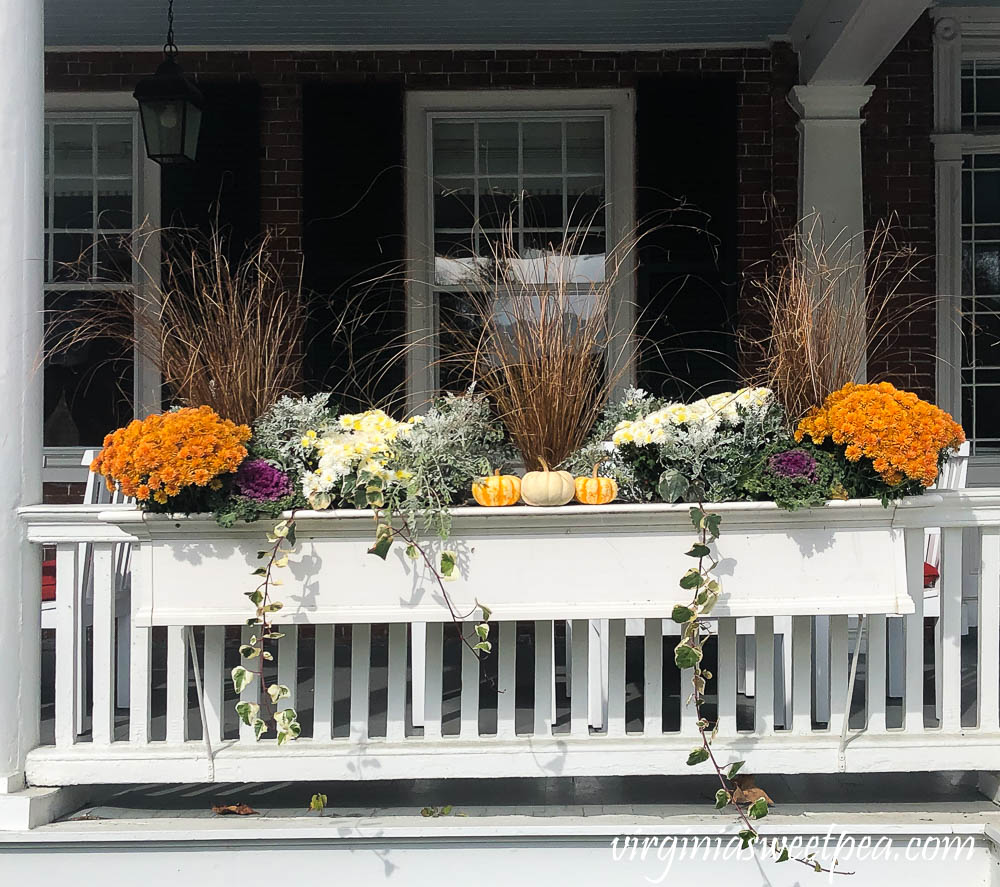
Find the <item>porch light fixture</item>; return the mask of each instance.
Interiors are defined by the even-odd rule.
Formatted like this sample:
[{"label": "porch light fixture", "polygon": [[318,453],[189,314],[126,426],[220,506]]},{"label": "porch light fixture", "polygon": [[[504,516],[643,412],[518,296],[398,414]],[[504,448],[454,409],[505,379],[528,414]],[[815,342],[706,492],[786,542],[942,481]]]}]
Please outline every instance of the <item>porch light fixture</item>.
[{"label": "porch light fixture", "polygon": [[162,165],[190,163],[195,160],[204,101],[201,93],[185,75],[176,60],[178,49],[174,42],[173,23],[173,0],[169,0],[167,37],[163,49],[165,57],[154,74],[141,80],[134,91],[134,98],[138,101],[148,158]]}]

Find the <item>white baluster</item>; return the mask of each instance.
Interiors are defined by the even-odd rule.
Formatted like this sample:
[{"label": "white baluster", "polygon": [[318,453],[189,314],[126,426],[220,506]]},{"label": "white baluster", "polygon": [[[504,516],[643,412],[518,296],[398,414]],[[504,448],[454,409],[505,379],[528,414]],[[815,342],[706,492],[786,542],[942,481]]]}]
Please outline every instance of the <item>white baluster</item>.
[{"label": "white baluster", "polygon": [[331,624],[316,624],[315,629],[314,683],[314,719],[313,738],[321,742],[330,740],[332,736],[333,722],[335,626]]},{"label": "white baluster", "polygon": [[904,541],[906,564],[907,590],[915,611],[905,617],[905,681],[904,702],[905,706],[904,727],[907,732],[918,732],[924,730],[924,570],[925,534],[922,528],[904,529]]},{"label": "white baluster", "polygon": [[867,631],[867,668],[866,697],[868,712],[867,731],[873,734],[884,733],[886,729],[886,658],[887,622],[885,615],[875,614],[869,616]]},{"label": "white baluster", "polygon": [[188,668],[189,653],[188,648],[188,638],[186,626],[167,626],[167,699],[166,722],[166,741],[174,743],[183,743],[187,738]]},{"label": "white baluster", "polygon": [[608,670],[607,735],[614,737],[620,737],[626,735],[625,698],[625,649],[626,645],[625,620],[619,619],[608,621]]},{"label": "white baluster", "polygon": [[428,738],[440,738],[442,734],[443,657],[443,627],[441,623],[426,623],[425,663],[426,667],[424,679],[425,689],[424,728],[424,736]]},{"label": "white baluster", "polygon": [[830,634],[830,711],[829,728],[831,733],[839,736],[843,728],[844,718],[848,717],[850,702],[847,698],[849,675],[849,617],[845,615],[836,615],[829,618]]},{"label": "white baluster", "polygon": [[663,733],[662,712],[663,635],[662,619],[646,619],[644,626],[644,733],[649,736],[659,736]]},{"label": "white baluster", "polygon": [[283,635],[278,641],[278,652],[277,683],[289,688],[290,695],[278,702],[278,709],[291,708],[298,709],[298,628],[294,625],[277,626],[277,631]]},{"label": "white baluster", "polygon": [[755,685],[756,689],[755,706],[755,731],[759,734],[769,734],[774,732],[774,652],[773,617],[755,617]]},{"label": "white baluster", "polygon": [[553,623],[547,620],[535,621],[535,636],[534,640],[535,658],[534,666],[535,676],[534,699],[534,736],[547,737],[551,734],[554,721],[554,666]]},{"label": "white baluster", "polygon": [[997,660],[1000,649],[1000,527],[983,528],[981,536],[981,565],[979,579],[979,612],[978,627],[979,725],[981,729],[994,732],[1000,729],[1000,665]]},{"label": "white baluster", "polygon": [[149,741],[151,717],[150,696],[151,692],[152,628],[137,625],[137,615],[140,607],[149,597],[148,583],[151,577],[151,562],[152,546],[147,543],[140,543],[133,546],[131,562],[131,618],[132,624],[130,662],[130,696],[129,739],[132,744],[144,744]]},{"label": "white baluster", "polygon": [[390,741],[401,741],[405,739],[406,729],[407,638],[407,623],[392,623],[389,627],[389,640],[387,674],[387,715],[386,738]]},{"label": "white baluster", "polygon": [[75,543],[60,543],[56,551],[56,587],[57,591],[55,605],[56,618],[55,695],[55,738],[57,746],[69,746],[75,744],[77,735],[78,699],[77,688],[80,680],[79,651],[83,638],[78,628],[78,596],[77,547]]},{"label": "white baluster", "polygon": [[516,736],[515,724],[516,704],[516,642],[517,638],[515,622],[506,621],[499,623],[499,632],[498,645],[493,649],[498,652],[497,738],[512,739]]},{"label": "white baluster", "polygon": [[352,742],[365,742],[369,735],[370,660],[371,652],[371,625],[367,623],[356,623],[352,628],[351,657],[350,733]]},{"label": "white baluster", "polygon": [[732,618],[721,618],[718,622],[718,662],[716,680],[718,695],[718,712],[720,733],[728,737],[736,736],[737,730],[737,650],[736,620]]},{"label": "white baluster", "polygon": [[961,674],[962,562],[962,528],[942,528],[942,542],[940,588],[940,614],[941,654],[939,659],[941,675],[941,729],[946,732],[959,732],[961,728]]},{"label": "white baluster", "polygon": [[[478,656],[463,642],[461,648],[460,735],[464,738],[478,738],[479,734],[480,661]],[[475,623],[470,622],[463,625],[461,629],[466,638],[475,639]],[[469,640],[473,644],[478,641]]]},{"label": "white baluster", "polygon": [[590,704],[589,681],[592,675],[588,674],[590,660],[590,623],[586,620],[572,620],[571,649],[569,653],[571,671],[574,675],[575,691],[570,701],[570,733],[575,736],[585,736],[589,734]]},{"label": "white baluster", "polygon": [[209,732],[209,739],[214,745],[223,739],[225,718],[224,707],[224,684],[225,626],[206,626],[204,630],[204,683],[205,711]]},{"label": "white baluster", "polygon": [[115,676],[114,649],[115,589],[111,543],[100,542],[93,545],[93,700],[92,723],[93,743],[104,745],[109,744],[113,741],[115,715],[114,700],[114,682]]}]

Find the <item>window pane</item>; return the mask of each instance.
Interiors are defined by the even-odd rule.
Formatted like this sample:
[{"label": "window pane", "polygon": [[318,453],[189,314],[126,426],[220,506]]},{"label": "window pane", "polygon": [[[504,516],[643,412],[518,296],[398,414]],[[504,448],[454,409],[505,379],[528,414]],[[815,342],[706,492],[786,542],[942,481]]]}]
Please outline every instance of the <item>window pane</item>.
[{"label": "window pane", "polygon": [[518,170],[518,124],[505,122],[501,123],[479,123],[479,175],[491,177],[498,175],[516,174]]},{"label": "window pane", "polygon": [[433,175],[473,174],[475,159],[473,137],[473,123],[457,123],[435,122],[433,132]]},{"label": "window pane", "polygon": [[121,124],[102,124],[97,127],[97,145],[98,149],[97,168],[98,175],[131,177],[133,173],[132,164],[132,125],[128,123]]},{"label": "window pane", "polygon": [[518,194],[517,179],[497,179],[480,180],[480,195],[479,202],[480,208],[479,225],[484,228],[500,228],[510,226],[512,218],[515,228],[519,225],[517,209]]},{"label": "window pane", "polygon": [[571,122],[567,124],[567,168],[569,172],[604,174],[604,121],[598,121]]},{"label": "window pane", "polygon": [[559,178],[551,179],[537,178],[524,181],[523,224],[525,228],[557,228],[561,230],[564,226],[563,203],[563,180]]},{"label": "window pane", "polygon": [[975,251],[975,294],[979,296],[1000,293],[1000,246],[981,246],[977,244]]},{"label": "window pane", "polygon": [[54,137],[54,174],[59,175],[93,175],[93,130],[90,124],[60,124],[53,127]]},{"label": "window pane", "polygon": [[570,225],[588,228],[596,226],[601,227],[605,224],[604,208],[605,204],[604,178],[579,177],[570,179],[567,184],[567,206]]},{"label": "window pane", "polygon": [[53,182],[53,228],[91,228],[93,219],[93,179],[58,179]]},{"label": "window pane", "polygon": [[525,175],[534,174],[561,173],[563,168],[562,147],[562,124],[557,122],[524,123],[523,128],[523,170]]},{"label": "window pane", "polygon": [[93,263],[94,259],[93,236],[89,233],[57,233],[51,236],[53,267],[52,280],[81,282],[93,277]]},{"label": "window pane", "polygon": [[[63,347],[46,359],[44,378],[44,445],[49,446],[99,446],[107,433],[128,421],[133,416],[132,401],[133,363],[131,349],[112,339],[100,339]],[[66,346],[66,337],[72,330],[72,313],[106,296],[86,291],[46,293],[46,341],[50,349],[60,340]]]},{"label": "window pane", "polygon": [[132,197],[132,180],[98,180],[97,184],[98,214],[98,227],[108,229],[131,230],[133,226]]},{"label": "window pane", "polygon": [[435,223],[437,228],[472,228],[475,220],[475,197],[473,180],[452,179],[440,180],[434,182],[435,197],[434,210]]},{"label": "window pane", "polygon": [[1000,222],[1000,171],[983,171],[977,170],[975,174],[974,193],[974,208],[973,219],[975,223],[995,223]]}]

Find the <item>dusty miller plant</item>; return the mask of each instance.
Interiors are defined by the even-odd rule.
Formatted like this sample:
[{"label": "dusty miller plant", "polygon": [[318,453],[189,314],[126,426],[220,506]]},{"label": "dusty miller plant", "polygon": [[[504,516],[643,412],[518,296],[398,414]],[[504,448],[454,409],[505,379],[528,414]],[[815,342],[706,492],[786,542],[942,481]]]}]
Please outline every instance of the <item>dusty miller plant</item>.
[{"label": "dusty miller plant", "polygon": [[336,406],[330,403],[332,395],[328,393],[322,393],[309,397],[299,397],[283,396],[263,415],[253,423],[252,453],[280,459],[287,467],[302,470],[307,466],[305,460],[307,453],[301,445],[302,436],[309,430],[321,431],[336,418]]},{"label": "dusty miller plant", "polygon": [[515,458],[515,453],[506,437],[503,426],[493,413],[486,396],[469,393],[462,395],[448,394],[437,401],[424,417],[407,435],[397,438],[391,467],[410,476],[386,491],[385,509],[400,516],[413,531],[425,531],[447,539],[451,525],[450,506],[460,503],[469,496],[474,482]]}]

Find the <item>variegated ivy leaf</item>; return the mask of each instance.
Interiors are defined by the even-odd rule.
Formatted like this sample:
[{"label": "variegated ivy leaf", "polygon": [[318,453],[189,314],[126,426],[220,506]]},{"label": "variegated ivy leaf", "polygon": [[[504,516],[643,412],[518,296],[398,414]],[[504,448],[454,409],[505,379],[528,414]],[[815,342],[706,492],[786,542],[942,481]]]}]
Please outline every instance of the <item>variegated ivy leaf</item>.
[{"label": "variegated ivy leaf", "polygon": [[249,644],[244,644],[239,647],[239,653],[242,658],[252,659],[258,656],[261,652],[260,648],[258,648]]},{"label": "variegated ivy leaf", "polygon": [[247,726],[251,726],[254,720],[258,718],[260,706],[254,703],[244,701],[239,703],[234,707],[241,721]]},{"label": "variegated ivy leaf", "polygon": [[491,609],[485,605],[481,604],[477,599],[475,604],[481,609],[483,621],[489,621],[491,617],[492,613]]},{"label": "variegated ivy leaf", "polygon": [[273,640],[279,639],[284,637],[284,633],[272,631],[262,635],[262,639]]},{"label": "variegated ivy leaf", "polygon": [[458,557],[457,553],[453,551],[447,550],[441,552],[440,563],[440,571],[443,578],[448,579],[454,578]]},{"label": "variegated ivy leaf", "polygon": [[250,602],[256,606],[259,606],[263,601],[263,595],[259,588],[251,592],[246,592],[245,595],[249,598]]},{"label": "variegated ivy leaf", "polygon": [[283,608],[283,604],[280,602],[273,602],[261,608],[264,613],[271,613],[279,611]]},{"label": "variegated ivy leaf", "polygon": [[243,666],[238,666],[233,668],[231,673],[234,689],[237,694],[241,693],[244,688],[252,682],[255,675]]},{"label": "variegated ivy leaf", "polygon": [[273,656],[270,652],[266,651],[262,651],[261,655],[264,660],[269,661],[273,661]]},{"label": "variegated ivy leaf", "polygon": [[255,734],[255,739],[259,740],[263,734],[267,732],[267,725],[265,721],[259,717],[253,720],[252,726]]},{"label": "variegated ivy leaf", "polygon": [[473,646],[473,650],[480,651],[489,654],[492,650],[492,646],[491,642],[487,641],[481,641]]},{"label": "variegated ivy leaf", "polygon": [[405,553],[406,557],[411,560],[417,560],[419,556],[419,553],[415,545],[411,543],[406,546]]},{"label": "variegated ivy leaf", "polygon": [[767,800],[762,797],[753,802],[747,811],[749,818],[754,820],[766,817],[768,813],[768,809]]},{"label": "variegated ivy leaf", "polygon": [[476,625],[475,627],[475,631],[480,640],[484,641],[488,639],[490,628],[489,624],[484,622]]},{"label": "variegated ivy leaf", "polygon": [[275,525],[273,532],[274,536],[281,539],[287,537],[289,530],[287,520],[284,520]]},{"label": "variegated ivy leaf", "polygon": [[278,699],[289,697],[290,695],[290,690],[286,685],[272,684],[267,688],[267,692],[270,698],[272,703],[277,703]]},{"label": "variegated ivy leaf", "polygon": [[286,567],[288,563],[288,556],[289,555],[285,554],[277,557],[273,560],[273,565],[276,567]]},{"label": "variegated ivy leaf", "polygon": [[294,709],[289,708],[276,713],[274,717],[277,730],[277,744],[280,746],[291,740],[297,739],[301,732],[301,727],[297,720],[297,715]]}]

